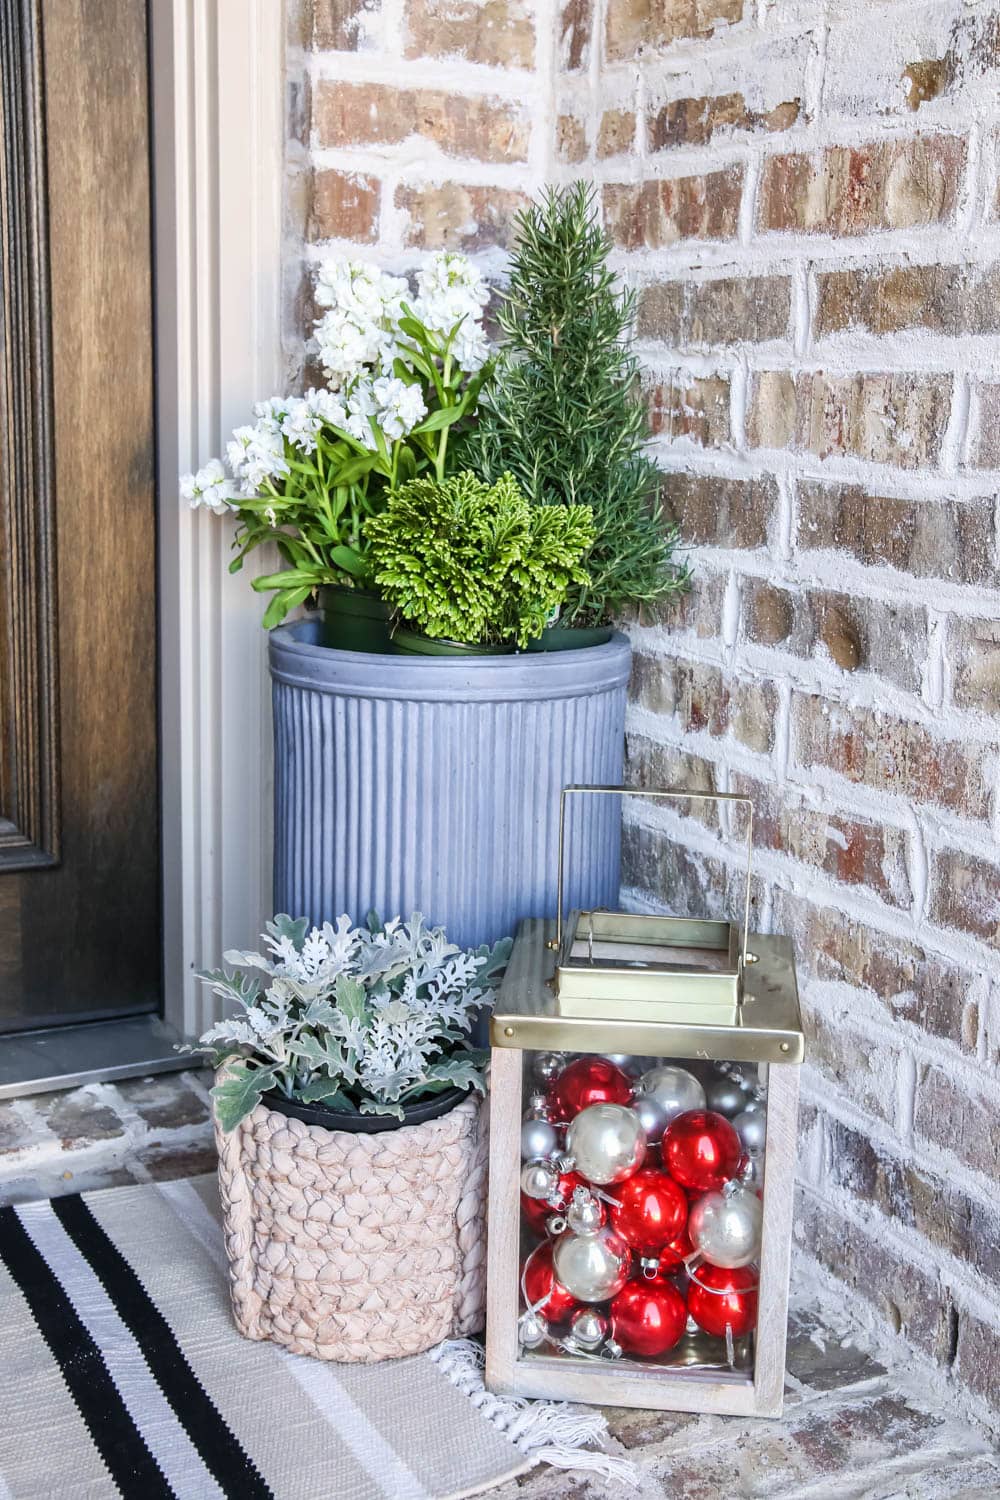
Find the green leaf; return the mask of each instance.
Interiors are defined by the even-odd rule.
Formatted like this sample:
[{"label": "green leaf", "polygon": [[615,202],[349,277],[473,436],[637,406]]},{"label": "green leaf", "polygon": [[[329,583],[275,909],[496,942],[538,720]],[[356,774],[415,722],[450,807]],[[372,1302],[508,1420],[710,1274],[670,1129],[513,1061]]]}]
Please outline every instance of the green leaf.
[{"label": "green leaf", "polygon": [[252,588],[259,592],[271,591],[275,589],[307,585],[313,587],[323,581],[320,569],[289,568],[272,574],[260,576],[252,580]]},{"label": "green leaf", "polygon": [[390,1103],[366,1097],[360,1101],[360,1114],[392,1115],[401,1121],[405,1119],[403,1109],[398,1103]]},{"label": "green leaf", "polygon": [[358,1114],[357,1108],[347,1095],[324,1079],[314,1079],[295,1091],[295,1097],[305,1103],[321,1103],[332,1109]]},{"label": "green leaf", "polygon": [[314,1071],[327,1073],[331,1077],[341,1077],[349,1070],[340,1042],[329,1033],[324,1033],[322,1038],[308,1032],[302,1032],[299,1036],[286,1042],[286,1049],[291,1055],[307,1065]]},{"label": "green leaf", "polygon": [[255,1068],[243,1063],[234,1063],[223,1081],[214,1085],[211,1092],[220,1126],[225,1133],[229,1133],[255,1108],[264,1093],[274,1086],[277,1071],[275,1067]]},{"label": "green leaf", "polygon": [[274,595],[269,603],[262,620],[263,628],[270,629],[280,624],[290,610],[305,602],[314,591],[312,584],[295,588],[281,590]]},{"label": "green leaf", "polygon": [[378,454],[373,452],[366,452],[363,457],[357,457],[347,461],[335,471],[333,478],[338,487],[349,487],[377,467],[379,460]]},{"label": "green leaf", "polygon": [[287,913],[277,913],[273,919],[265,924],[267,933],[272,937],[279,940],[289,939],[296,952],[301,952],[310,926],[309,919],[305,917],[294,919]]},{"label": "green leaf", "polygon": [[335,989],[336,1004],[339,1010],[346,1019],[359,1022],[363,1025],[368,1025],[369,1011],[365,986],[361,982],[341,973],[337,978]]},{"label": "green leaf", "polygon": [[339,568],[355,577],[364,578],[368,575],[369,566],[365,559],[354,549],[344,545],[339,545],[331,549],[330,554],[331,561]]},{"label": "green leaf", "polygon": [[464,415],[463,408],[459,405],[452,407],[444,407],[434,412],[416,427],[411,432],[417,434],[437,431],[450,426],[459,420]]}]

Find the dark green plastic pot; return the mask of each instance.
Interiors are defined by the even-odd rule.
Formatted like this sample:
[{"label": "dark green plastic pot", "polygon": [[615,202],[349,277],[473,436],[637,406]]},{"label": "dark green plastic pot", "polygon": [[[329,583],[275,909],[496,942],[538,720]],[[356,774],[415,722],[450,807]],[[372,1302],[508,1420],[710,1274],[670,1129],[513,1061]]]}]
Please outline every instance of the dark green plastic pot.
[{"label": "dark green plastic pot", "polygon": [[463,643],[445,639],[433,639],[409,630],[402,628],[396,630],[392,638],[394,648],[398,654],[459,657],[505,655],[510,654],[514,649],[512,645],[482,646]]},{"label": "dark green plastic pot", "polygon": [[330,1130],[345,1131],[360,1134],[381,1133],[439,1118],[454,1108],[468,1096],[469,1090],[455,1087],[443,1091],[418,1102],[403,1107],[403,1121],[391,1115],[365,1114],[334,1110],[319,1103],[308,1104],[287,1097],[277,1091],[269,1091],[262,1096],[262,1102],[270,1108],[288,1117],[293,1117],[308,1125],[318,1125]]},{"label": "dark green plastic pot", "polygon": [[329,585],[319,589],[319,601],[323,610],[322,645],[335,649],[384,654],[392,653],[390,634],[390,609],[378,594],[368,590]]},{"label": "dark green plastic pot", "polygon": [[586,648],[605,645],[610,641],[613,632],[611,627],[574,628],[555,625],[544,629],[540,637],[529,642],[526,649],[530,652],[560,651]]}]

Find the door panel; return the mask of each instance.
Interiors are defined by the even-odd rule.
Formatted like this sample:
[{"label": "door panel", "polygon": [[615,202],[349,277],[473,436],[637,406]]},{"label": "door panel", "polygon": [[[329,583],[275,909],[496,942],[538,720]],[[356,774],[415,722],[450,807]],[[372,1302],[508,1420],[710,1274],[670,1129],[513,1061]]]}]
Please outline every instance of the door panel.
[{"label": "door panel", "polygon": [[2,223],[4,283],[0,408],[6,482],[0,490],[0,1031],[155,1010],[161,997],[157,731],[156,587],[148,75],[145,0],[3,0],[4,164]]}]

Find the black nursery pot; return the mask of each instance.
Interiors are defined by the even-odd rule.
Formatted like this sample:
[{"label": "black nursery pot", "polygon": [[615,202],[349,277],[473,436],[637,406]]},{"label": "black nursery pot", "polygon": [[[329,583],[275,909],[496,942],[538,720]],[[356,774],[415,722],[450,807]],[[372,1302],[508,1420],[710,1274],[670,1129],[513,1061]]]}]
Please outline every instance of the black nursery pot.
[{"label": "black nursery pot", "polygon": [[288,1098],[276,1090],[263,1094],[261,1102],[271,1109],[286,1116],[293,1117],[309,1125],[318,1125],[327,1129],[362,1134],[380,1133],[426,1122],[445,1115],[468,1095],[469,1091],[454,1087],[403,1108],[404,1116],[402,1121],[391,1115],[361,1114],[331,1109],[318,1103],[305,1103]]}]

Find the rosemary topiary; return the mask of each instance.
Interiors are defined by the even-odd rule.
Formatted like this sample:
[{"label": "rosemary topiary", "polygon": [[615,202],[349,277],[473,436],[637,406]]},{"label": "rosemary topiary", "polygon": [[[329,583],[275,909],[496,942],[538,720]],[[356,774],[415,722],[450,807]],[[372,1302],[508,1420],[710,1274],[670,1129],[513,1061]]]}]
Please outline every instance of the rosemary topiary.
[{"label": "rosemary topiary", "polygon": [[586,504],[592,508],[597,537],[588,559],[588,578],[569,587],[560,623],[595,624],[608,622],[628,607],[650,605],[687,586],[687,569],[673,561],[678,531],[664,520],[658,498],[660,472],[641,449],[649,434],[645,407],[639,390],[638,363],[627,342],[634,313],[634,293],[619,291],[608,261],[612,244],[595,219],[593,193],[583,182],[560,191],[553,190],[518,216],[509,287],[502,297],[497,319],[505,336],[490,390],[481,398],[478,426],[467,439],[463,460],[489,483],[509,470],[533,505]]},{"label": "rosemary topiary", "polygon": [[512,477],[502,473],[492,486],[466,471],[442,480],[417,479],[390,495],[384,510],[366,525],[376,581],[385,599],[413,629],[428,637],[478,645],[492,645],[515,641],[521,647],[540,635],[554,609],[562,603],[570,587],[584,587],[587,575],[580,561],[594,541],[593,517],[583,505],[532,508]]}]

